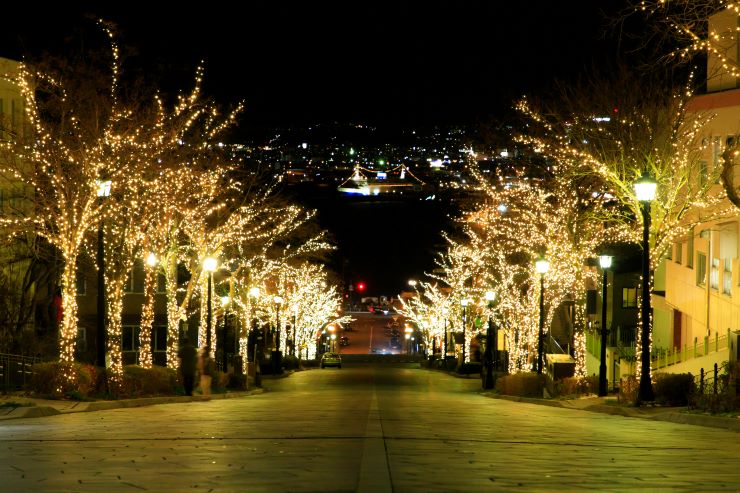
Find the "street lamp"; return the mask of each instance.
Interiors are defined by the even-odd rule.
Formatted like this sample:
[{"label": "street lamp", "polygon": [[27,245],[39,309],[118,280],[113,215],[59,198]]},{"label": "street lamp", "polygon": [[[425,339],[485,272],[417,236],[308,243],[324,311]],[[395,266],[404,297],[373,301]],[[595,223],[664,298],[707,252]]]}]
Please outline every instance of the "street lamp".
[{"label": "street lamp", "polygon": [[543,370],[543,344],[544,320],[545,316],[544,307],[544,276],[549,270],[549,262],[542,255],[535,263],[536,272],[540,274],[540,298],[539,303],[540,305],[538,341],[538,353],[537,366],[536,370],[538,374],[541,374]]},{"label": "street lamp", "polygon": [[651,217],[650,202],[655,198],[657,183],[647,171],[634,183],[634,189],[638,200],[641,204],[641,210],[643,218],[642,292],[641,305],[641,374],[637,399],[638,403],[654,401],[654,394],[652,386],[650,371],[650,338],[651,330],[650,313],[651,309],[650,290],[650,278],[649,233]]},{"label": "street lamp", "polygon": [[[104,226],[101,218],[98,231],[98,248],[97,253],[98,275],[97,311],[96,361],[98,366],[102,367],[106,366],[105,358],[106,350],[106,303],[105,280],[104,237]],[[111,180],[97,180],[97,196],[101,201],[110,196],[111,184]]]},{"label": "street lamp", "polygon": [[[292,308],[292,312],[293,316],[291,337],[292,341],[291,348],[290,352],[291,356],[295,356],[296,334],[297,327],[296,326],[297,322],[298,306],[294,305]],[[300,351],[299,353],[298,352],[300,358]]]},{"label": "street lamp", "polygon": [[280,307],[283,301],[283,298],[279,296],[274,296],[273,301],[275,305],[276,313],[276,318],[275,341],[275,350],[280,352]]},{"label": "street lamp", "polygon": [[417,281],[413,279],[409,280],[408,281],[408,285],[413,288],[416,288],[417,285]]},{"label": "street lamp", "polygon": [[280,307],[283,302],[283,298],[277,295],[272,298],[275,305],[276,313],[276,327],[274,337],[274,350],[272,359],[274,374],[277,374],[281,372],[281,364],[280,341]]},{"label": "street lamp", "polygon": [[445,307],[443,307],[442,312],[444,320],[444,329],[443,352],[443,361],[446,361],[447,355],[447,343],[448,335],[447,331],[448,317],[449,310]]},{"label": "street lamp", "polygon": [[460,302],[462,309],[462,333],[463,337],[462,346],[462,364],[466,363],[465,362],[466,354],[466,321],[467,309],[469,302],[466,298],[460,300]]},{"label": "street lamp", "polygon": [[217,259],[209,256],[204,259],[203,266],[203,270],[208,273],[207,300],[207,315],[206,338],[206,348],[210,353],[211,347],[211,334],[212,312],[212,304],[211,300],[212,296],[212,276],[217,268]]},{"label": "street lamp", "polygon": [[487,333],[486,336],[486,346],[484,358],[486,365],[486,377],[484,383],[484,389],[490,390],[494,388],[493,381],[493,370],[495,363],[495,359],[494,354],[497,353],[497,347],[495,350],[492,345],[497,344],[497,339],[493,323],[492,310],[496,295],[495,291],[486,291],[485,298],[488,304],[489,313]]},{"label": "street lamp", "polygon": [[227,308],[230,302],[230,296],[226,295],[221,297],[221,303],[223,311],[223,321],[222,354],[222,367],[224,372],[227,372],[227,352],[226,343],[228,332],[228,315]]},{"label": "street lamp", "polygon": [[606,396],[608,392],[606,357],[607,335],[607,270],[611,267],[612,261],[612,257],[607,255],[600,255],[599,262],[603,272],[602,295],[601,332],[600,364],[599,375],[599,396]]}]

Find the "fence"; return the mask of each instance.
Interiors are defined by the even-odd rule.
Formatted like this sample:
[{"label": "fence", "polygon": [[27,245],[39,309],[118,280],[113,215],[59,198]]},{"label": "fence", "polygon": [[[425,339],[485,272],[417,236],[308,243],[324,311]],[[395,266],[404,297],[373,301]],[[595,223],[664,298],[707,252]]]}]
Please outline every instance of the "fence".
[{"label": "fence", "polygon": [[717,352],[728,348],[730,337],[730,328],[722,337],[716,332],[713,337],[705,336],[701,342],[695,337],[692,345],[683,344],[683,348],[666,349],[662,348],[654,349],[651,354],[651,369],[655,370],[687,361],[691,359],[707,355],[712,352]]},{"label": "fence", "polygon": [[30,376],[32,372],[32,365],[40,360],[39,358],[16,355],[4,354],[0,354],[0,387],[3,393],[21,389],[25,385],[26,381]]},{"label": "fence", "polygon": [[[671,349],[661,348],[654,348],[651,353],[651,369],[655,370],[663,368],[695,358],[708,355],[709,353],[716,352],[727,349],[730,338],[730,328],[722,337],[716,332],[713,337],[705,336],[702,341],[695,337],[692,345],[684,344],[682,348],[675,348]],[[586,345],[589,352],[597,357],[600,355],[601,339],[599,334],[594,332],[587,332],[586,336]],[[634,343],[630,346],[618,346],[620,356],[635,355],[635,348]]]}]

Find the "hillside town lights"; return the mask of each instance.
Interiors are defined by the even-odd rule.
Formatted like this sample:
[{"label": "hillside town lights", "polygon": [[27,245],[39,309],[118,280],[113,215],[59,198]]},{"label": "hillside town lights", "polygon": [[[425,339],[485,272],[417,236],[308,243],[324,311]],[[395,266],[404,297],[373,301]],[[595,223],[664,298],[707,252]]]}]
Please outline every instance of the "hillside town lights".
[{"label": "hillside town lights", "polygon": [[[98,275],[96,341],[96,364],[100,367],[106,367],[105,355],[106,353],[106,306],[105,273],[104,223],[101,217],[98,230],[98,246],[97,253]],[[97,196],[101,202],[109,197],[111,188],[111,180],[97,180]]]},{"label": "hillside town lights", "polygon": [[650,368],[651,309],[650,288],[650,267],[649,244],[649,234],[651,218],[650,204],[655,198],[657,183],[647,171],[633,184],[637,199],[640,203],[643,220],[642,290],[641,295],[641,370],[637,404],[654,401],[654,396],[651,379]]},{"label": "hillside town lights", "polygon": [[538,344],[537,373],[541,374],[543,370],[543,338],[545,313],[544,308],[544,276],[549,270],[549,262],[544,257],[540,257],[535,263],[536,272],[540,274],[540,280],[539,321]]},{"label": "hillside town lights", "polygon": [[602,294],[601,332],[600,364],[599,375],[599,396],[607,396],[608,390],[606,357],[607,335],[608,332],[607,327],[607,270],[611,267],[612,261],[612,256],[602,255],[599,258],[599,263],[603,273]]},{"label": "hillside town lights", "polygon": [[487,291],[485,296],[488,306],[488,326],[486,336],[486,347],[484,356],[484,360],[486,365],[486,374],[483,387],[487,390],[494,389],[493,375],[493,371],[496,359],[494,355],[497,351],[497,347],[494,348],[494,344],[497,344],[497,339],[493,322],[493,304],[497,294],[493,291]]},{"label": "hillside town lights", "polygon": [[208,273],[207,298],[206,342],[206,347],[209,352],[211,351],[211,335],[212,313],[212,276],[217,268],[217,259],[209,256],[204,259],[203,266],[203,270]]}]

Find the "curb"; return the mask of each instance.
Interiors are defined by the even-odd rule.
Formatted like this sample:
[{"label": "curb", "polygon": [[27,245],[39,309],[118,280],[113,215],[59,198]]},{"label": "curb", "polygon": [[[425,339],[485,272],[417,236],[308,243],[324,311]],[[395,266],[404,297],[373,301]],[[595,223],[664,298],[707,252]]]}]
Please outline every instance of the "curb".
[{"label": "curb", "polygon": [[75,406],[61,411],[52,406],[43,405],[39,406],[18,406],[5,415],[0,417],[0,421],[12,419],[33,418],[57,415],[127,408],[132,408],[164,404],[191,402],[204,402],[210,400],[230,399],[260,394],[266,390],[258,388],[237,393],[217,394],[212,394],[209,399],[202,396],[168,396],[131,399],[125,399],[114,401],[103,401],[81,402]]},{"label": "curb", "polygon": [[599,404],[596,404],[581,408],[563,405],[561,401],[552,401],[540,399],[479,392],[479,394],[485,397],[510,401],[571,409],[632,418],[643,419],[716,428],[740,433],[740,419],[696,414],[690,414],[671,411],[655,414],[642,413],[636,408],[629,408]]}]

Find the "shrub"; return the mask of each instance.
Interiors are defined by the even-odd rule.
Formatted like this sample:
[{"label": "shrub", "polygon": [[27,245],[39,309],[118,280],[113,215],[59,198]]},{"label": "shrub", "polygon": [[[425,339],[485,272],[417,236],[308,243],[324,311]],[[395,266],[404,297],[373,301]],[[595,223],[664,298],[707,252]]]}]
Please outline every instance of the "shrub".
[{"label": "shrub", "polygon": [[620,379],[620,383],[618,397],[618,402],[626,404],[636,405],[639,388],[639,383],[634,375],[628,375],[628,376]]},{"label": "shrub", "polygon": [[[26,389],[36,394],[48,397],[57,398],[65,397],[80,400],[87,398],[94,391],[97,378],[97,370],[94,366],[77,363],[65,364],[58,362],[35,363],[32,368],[32,374],[26,385]],[[72,379],[64,377],[71,369]]]},{"label": "shrub", "polygon": [[687,406],[696,390],[696,386],[692,374],[688,373],[679,374],[659,373],[655,375],[654,391],[656,403],[672,406]]},{"label": "shrub", "polygon": [[134,365],[124,366],[124,373],[120,390],[113,392],[116,396],[125,398],[164,395],[174,395],[178,386],[178,378],[175,370],[158,366],[154,366],[149,369]]},{"label": "shrub", "polygon": [[553,381],[549,381],[547,388],[549,393],[553,396],[558,396],[562,397],[597,393],[598,387],[598,376],[589,376],[587,377],[568,377]]},{"label": "shrub", "polygon": [[456,372],[460,374],[468,375],[475,374],[481,374],[482,364],[479,362],[467,362],[469,363],[464,363],[456,368]]},{"label": "shrub", "polygon": [[228,379],[227,385],[226,385],[228,389],[239,390],[245,390],[247,387],[247,376],[243,374],[232,373],[227,375]]},{"label": "shrub", "polygon": [[299,361],[297,357],[295,356],[288,355],[283,358],[282,361],[283,368],[287,370],[297,370],[299,367]]},{"label": "shrub", "polygon": [[545,384],[545,376],[534,373],[524,372],[503,376],[496,379],[495,387],[498,392],[505,395],[511,395],[525,397],[542,397]]}]

